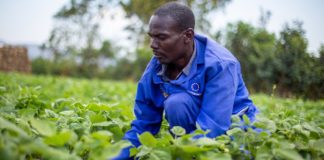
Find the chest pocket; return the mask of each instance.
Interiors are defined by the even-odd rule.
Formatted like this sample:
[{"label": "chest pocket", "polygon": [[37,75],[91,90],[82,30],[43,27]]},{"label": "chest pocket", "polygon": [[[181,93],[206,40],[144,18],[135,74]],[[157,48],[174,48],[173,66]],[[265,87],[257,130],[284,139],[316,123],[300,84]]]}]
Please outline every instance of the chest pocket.
[{"label": "chest pocket", "polygon": [[200,75],[199,75],[197,76],[196,76],[190,79],[187,84],[186,88],[187,92],[191,94],[192,95],[197,96],[201,96],[203,93],[205,85],[204,80],[204,76]]}]

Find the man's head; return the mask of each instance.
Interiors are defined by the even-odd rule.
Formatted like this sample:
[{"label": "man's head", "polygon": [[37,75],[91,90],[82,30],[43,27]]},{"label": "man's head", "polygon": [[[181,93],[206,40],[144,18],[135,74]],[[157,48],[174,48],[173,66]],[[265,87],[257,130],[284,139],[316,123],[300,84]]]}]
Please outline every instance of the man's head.
[{"label": "man's head", "polygon": [[155,10],[154,14],[152,15],[159,16],[170,16],[177,24],[179,31],[183,31],[189,28],[190,28],[194,29],[195,25],[195,18],[193,13],[191,9],[188,7],[182,4],[175,2],[171,2],[167,3]]},{"label": "man's head", "polygon": [[148,33],[151,38],[151,47],[156,57],[161,63],[166,64],[172,63],[176,64],[180,61],[187,61],[190,57],[192,53],[193,47],[193,42],[195,21],[193,13],[189,7],[175,2],[171,2],[167,3],[156,10],[152,16],[149,23],[149,31]]}]

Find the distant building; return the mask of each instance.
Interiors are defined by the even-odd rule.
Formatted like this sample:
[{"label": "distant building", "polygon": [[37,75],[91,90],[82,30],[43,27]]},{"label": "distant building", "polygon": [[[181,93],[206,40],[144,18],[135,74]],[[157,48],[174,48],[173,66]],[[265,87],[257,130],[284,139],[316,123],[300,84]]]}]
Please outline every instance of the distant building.
[{"label": "distant building", "polygon": [[15,46],[7,45],[1,42],[0,43],[0,70],[2,71],[9,72],[14,71],[27,73],[31,73],[31,65],[30,61],[28,57],[28,52],[27,48],[19,46]]}]

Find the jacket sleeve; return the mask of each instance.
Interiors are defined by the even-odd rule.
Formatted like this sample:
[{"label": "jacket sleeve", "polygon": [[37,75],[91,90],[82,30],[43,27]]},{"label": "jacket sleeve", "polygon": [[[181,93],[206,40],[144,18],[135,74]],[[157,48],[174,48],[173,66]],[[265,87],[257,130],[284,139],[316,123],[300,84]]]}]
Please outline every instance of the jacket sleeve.
[{"label": "jacket sleeve", "polygon": [[159,132],[162,120],[163,108],[159,108],[154,105],[152,101],[148,98],[149,96],[151,87],[146,87],[150,85],[151,84],[143,83],[146,81],[141,81],[138,85],[136,97],[135,102],[134,111],[136,118],[131,124],[131,129],[125,134],[124,139],[128,139],[131,143],[137,147],[141,144],[140,143],[138,139],[137,134],[141,134],[146,131],[150,131],[149,132],[154,135],[158,133]]},{"label": "jacket sleeve", "polygon": [[201,110],[197,118],[197,122],[202,129],[211,131],[206,135],[212,138],[220,135],[224,133],[228,130],[231,124],[231,117],[237,88],[238,80],[238,73],[237,62],[220,62],[206,70],[206,82],[204,94],[202,98],[202,103]]}]

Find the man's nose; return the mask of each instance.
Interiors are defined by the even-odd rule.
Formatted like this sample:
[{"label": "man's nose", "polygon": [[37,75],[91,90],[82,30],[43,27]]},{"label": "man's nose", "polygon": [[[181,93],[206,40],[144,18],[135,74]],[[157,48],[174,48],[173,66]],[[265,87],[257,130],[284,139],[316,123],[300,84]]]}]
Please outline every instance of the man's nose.
[{"label": "man's nose", "polygon": [[150,43],[150,47],[153,49],[158,49],[158,43],[156,39],[152,38],[151,37]]}]

